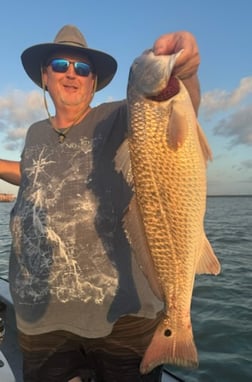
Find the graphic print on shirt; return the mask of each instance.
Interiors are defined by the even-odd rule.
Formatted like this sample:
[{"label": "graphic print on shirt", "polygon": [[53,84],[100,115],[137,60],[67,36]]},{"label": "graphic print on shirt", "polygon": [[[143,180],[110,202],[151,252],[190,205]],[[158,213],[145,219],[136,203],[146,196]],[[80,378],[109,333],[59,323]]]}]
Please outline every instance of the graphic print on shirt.
[{"label": "graphic print on shirt", "polygon": [[[79,300],[85,302],[91,300],[97,304],[102,304],[106,296],[114,296],[118,285],[116,268],[106,255],[109,251],[111,231],[107,233],[107,240],[102,240],[96,230],[97,221],[105,219],[98,215],[99,207],[99,201],[90,186],[92,182],[93,148],[98,145],[100,140],[99,136],[91,142],[83,136],[77,144],[65,141],[56,151],[51,147],[43,146],[41,150],[33,149],[26,149],[24,155],[25,180],[26,186],[20,189],[20,193],[14,210],[11,226],[13,241],[13,246],[19,269],[15,284],[15,291],[23,300],[32,304],[39,303],[49,296],[53,299],[63,302]],[[106,207],[107,214],[106,219],[113,219],[113,205],[108,196]],[[109,226],[113,227],[116,223],[110,220]],[[108,187],[104,193],[109,195],[110,191]]]}]

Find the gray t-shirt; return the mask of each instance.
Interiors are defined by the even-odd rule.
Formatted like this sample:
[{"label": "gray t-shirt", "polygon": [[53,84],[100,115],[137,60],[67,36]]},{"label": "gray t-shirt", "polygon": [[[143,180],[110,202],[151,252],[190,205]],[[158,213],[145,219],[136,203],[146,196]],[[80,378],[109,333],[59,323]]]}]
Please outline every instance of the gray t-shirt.
[{"label": "gray t-shirt", "polygon": [[111,332],[114,322],[120,317],[128,314],[153,318],[162,307],[162,303],[154,296],[144,275],[136,263],[122,226],[123,214],[132,196],[132,192],[121,174],[116,173],[114,159],[118,148],[125,138],[127,131],[127,107],[124,101],[101,104],[92,110],[82,122],[70,129],[63,143],[59,143],[59,137],[47,120],[33,124],[28,131],[21,162],[22,179],[17,199],[11,215],[11,230],[13,239],[10,260],[10,287],[16,311],[18,328],[26,334],[37,334],[57,330],[67,330],[82,336],[92,338],[105,336]]}]

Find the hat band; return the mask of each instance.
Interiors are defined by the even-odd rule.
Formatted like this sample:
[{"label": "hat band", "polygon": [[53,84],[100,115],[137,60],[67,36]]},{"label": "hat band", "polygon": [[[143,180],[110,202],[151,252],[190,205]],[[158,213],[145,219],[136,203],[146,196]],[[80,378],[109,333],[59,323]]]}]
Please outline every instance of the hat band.
[{"label": "hat band", "polygon": [[78,46],[82,48],[86,48],[88,47],[83,44],[71,41],[60,41],[56,43],[64,45]]}]

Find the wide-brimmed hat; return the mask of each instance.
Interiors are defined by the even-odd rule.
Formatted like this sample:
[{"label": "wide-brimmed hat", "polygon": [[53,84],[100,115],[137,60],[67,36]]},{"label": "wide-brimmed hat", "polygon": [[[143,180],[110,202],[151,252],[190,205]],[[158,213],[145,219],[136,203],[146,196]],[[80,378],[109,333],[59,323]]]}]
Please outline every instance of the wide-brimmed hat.
[{"label": "wide-brimmed hat", "polygon": [[63,51],[66,53],[88,57],[94,66],[97,77],[97,86],[96,90],[99,90],[105,87],[112,79],[117,69],[117,62],[113,57],[106,53],[96,50],[88,48],[88,46],[84,37],[80,31],[74,25],[65,25],[57,34],[53,43],[47,43],[35,45],[28,48],[22,53],[21,57],[22,63],[27,74],[38,86],[42,87],[41,73],[41,69],[45,64],[48,58],[58,52]]}]

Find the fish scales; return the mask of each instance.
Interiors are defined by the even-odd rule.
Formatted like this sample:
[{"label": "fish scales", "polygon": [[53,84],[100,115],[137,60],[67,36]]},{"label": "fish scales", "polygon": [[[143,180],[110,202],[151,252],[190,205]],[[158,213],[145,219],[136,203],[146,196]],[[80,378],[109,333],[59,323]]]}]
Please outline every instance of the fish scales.
[{"label": "fish scales", "polygon": [[[134,175],[134,186],[144,225],[147,238],[163,291],[167,300],[167,309],[170,310],[169,304],[176,308],[176,318],[182,320],[185,309],[184,304],[180,300],[180,296],[186,300],[184,293],[176,294],[176,302],[172,297],[171,284],[166,281],[174,279],[173,286],[178,291],[186,290],[189,295],[194,275],[186,270],[198,259],[191,256],[178,257],[178,253],[195,253],[196,239],[202,236],[202,232],[198,233],[199,222],[203,228],[203,212],[205,208],[205,199],[203,195],[206,191],[205,170],[205,165],[199,155],[190,155],[190,166],[188,166],[188,154],[200,152],[194,145],[195,139],[189,136],[183,148],[171,153],[166,139],[167,121],[167,105],[162,103],[155,108],[146,102],[138,102],[131,110],[131,123],[133,127],[129,141],[131,156],[132,171]],[[144,114],[144,119],[138,116]],[[130,97],[130,102],[135,102]],[[188,133],[193,135],[193,130]],[[182,314],[177,314],[180,310]]]},{"label": "fish scales", "polygon": [[[139,263],[157,296],[164,301],[164,316],[158,326],[141,362],[140,369],[141,373],[147,373],[160,364],[169,363],[187,367],[196,367],[198,363],[197,351],[193,339],[190,310],[194,281],[196,272],[218,274],[221,267],[205,235],[204,228],[204,218],[206,207],[206,162],[212,155],[204,134],[199,125],[188,93],[182,82],[177,79],[179,92],[167,100],[160,102],[155,101],[155,96],[165,88],[169,80],[176,56],[156,56],[149,50],[133,62],[129,78],[127,95],[129,114],[129,131],[128,144],[135,197],[125,217],[125,229]],[[137,242],[142,234],[145,238],[144,247]],[[134,219],[139,221],[138,230],[134,226]],[[147,262],[148,256],[152,260]]]}]

